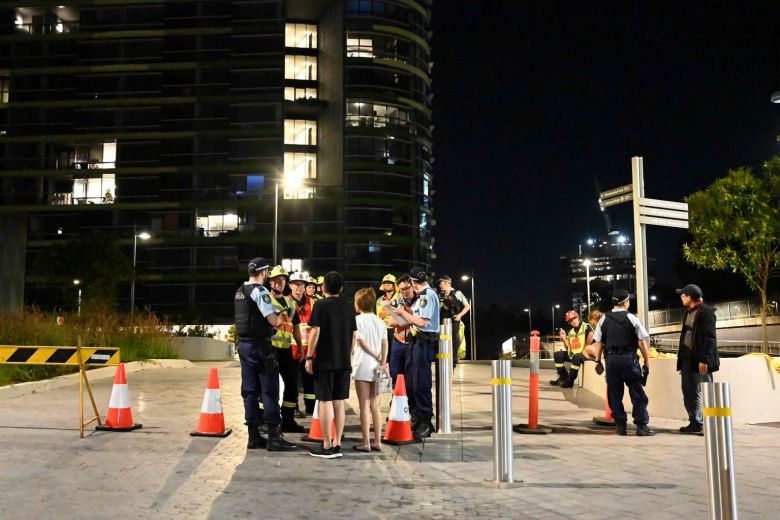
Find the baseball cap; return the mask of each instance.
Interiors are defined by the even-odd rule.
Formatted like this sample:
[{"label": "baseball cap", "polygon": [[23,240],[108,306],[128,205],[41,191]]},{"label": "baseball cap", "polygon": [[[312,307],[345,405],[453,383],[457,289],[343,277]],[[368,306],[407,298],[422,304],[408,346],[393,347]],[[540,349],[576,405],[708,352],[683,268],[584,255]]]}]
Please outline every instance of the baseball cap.
[{"label": "baseball cap", "polygon": [[438,282],[445,281],[450,282],[451,284],[452,280],[451,277],[447,275],[444,275],[439,278]]},{"label": "baseball cap", "polygon": [[676,289],[676,294],[684,294],[696,300],[702,299],[702,292],[699,286],[693,284],[689,284],[684,287],[680,289]]},{"label": "baseball cap", "polygon": [[633,294],[629,293],[624,289],[617,289],[613,291],[612,300],[612,304],[619,304],[629,299],[634,299],[635,297]]},{"label": "baseball cap", "polygon": [[262,257],[254,257],[248,264],[248,269],[254,272],[258,272],[263,270],[269,268],[269,264],[268,264],[267,260]]},{"label": "baseball cap", "polygon": [[412,279],[418,282],[423,282],[421,283],[427,282],[428,276],[424,269],[420,267],[416,266],[410,269],[410,275]]}]

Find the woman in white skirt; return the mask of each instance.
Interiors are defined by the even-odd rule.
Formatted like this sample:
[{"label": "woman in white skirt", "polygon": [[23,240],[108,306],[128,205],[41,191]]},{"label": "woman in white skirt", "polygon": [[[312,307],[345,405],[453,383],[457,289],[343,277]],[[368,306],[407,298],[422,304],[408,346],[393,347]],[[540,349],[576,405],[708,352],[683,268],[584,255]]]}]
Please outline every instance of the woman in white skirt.
[{"label": "woman in white skirt", "polygon": [[[375,313],[376,297],[373,290],[368,287],[357,291],[355,295],[355,309],[358,314],[356,318],[357,329],[356,338],[352,351],[352,366],[360,412],[360,422],[362,434],[362,445],[353,446],[355,450],[364,452],[381,451],[382,425],[375,385],[375,377],[377,369],[388,369],[387,360],[388,349],[386,325]],[[369,429],[372,418],[374,430],[374,443],[370,442]]]}]

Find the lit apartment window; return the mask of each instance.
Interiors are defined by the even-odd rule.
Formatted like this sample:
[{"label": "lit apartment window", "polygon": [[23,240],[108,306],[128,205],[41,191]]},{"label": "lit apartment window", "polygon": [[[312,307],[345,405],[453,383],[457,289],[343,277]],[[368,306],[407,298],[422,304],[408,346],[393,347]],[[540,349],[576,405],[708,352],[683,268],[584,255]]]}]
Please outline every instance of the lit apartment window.
[{"label": "lit apartment window", "polygon": [[316,178],[316,154],[308,153],[298,153],[286,152],[284,155],[284,174],[283,179],[284,199],[300,199],[313,198],[315,191],[314,187],[309,185],[310,181]]},{"label": "lit apartment window", "polygon": [[238,215],[230,213],[222,214],[202,216],[198,216],[196,225],[205,237],[215,237],[228,232],[237,230],[239,226],[239,219]]},{"label": "lit apartment window", "polygon": [[294,101],[305,99],[317,99],[317,88],[307,88],[289,87],[285,87],[285,100]]},{"label": "lit apartment window", "polygon": [[314,49],[317,48],[317,25],[305,24],[288,23],[285,27],[285,47]]},{"label": "lit apartment window", "polygon": [[284,123],[285,135],[284,140],[284,144],[299,145],[317,145],[317,122],[312,120],[296,120],[286,119]]},{"label": "lit apartment window", "polygon": [[105,174],[99,177],[83,178],[74,179],[73,185],[72,202],[75,204],[110,204],[115,203],[116,183],[114,174]]},{"label": "lit apartment window", "polygon": [[317,80],[317,60],[315,57],[305,56],[285,56],[285,79],[298,80],[308,80],[312,81]]},{"label": "lit apartment window", "polygon": [[74,169],[111,169],[115,168],[117,149],[117,144],[115,140],[110,142],[86,144],[80,144],[75,146],[74,165]]},{"label": "lit apartment window", "polygon": [[302,259],[282,258],[282,267],[289,272],[302,271]]},{"label": "lit apartment window", "polygon": [[389,124],[398,125],[408,125],[411,120],[411,114],[409,110],[392,106],[357,102],[351,102],[346,104],[346,125],[349,126],[385,127]]},{"label": "lit apartment window", "polygon": [[10,80],[8,76],[0,73],[0,104],[6,104],[9,102],[10,86]]},{"label": "lit apartment window", "polygon": [[375,57],[373,51],[373,44],[371,39],[355,38],[347,38],[347,57],[359,57],[371,58]]}]

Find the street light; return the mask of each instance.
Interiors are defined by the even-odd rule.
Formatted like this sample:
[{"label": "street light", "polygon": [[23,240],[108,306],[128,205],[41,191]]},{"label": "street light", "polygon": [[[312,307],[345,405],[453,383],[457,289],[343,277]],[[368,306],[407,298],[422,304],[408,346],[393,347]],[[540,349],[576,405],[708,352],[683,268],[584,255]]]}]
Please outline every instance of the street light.
[{"label": "street light", "polygon": [[82,295],[82,291],[80,287],[80,280],[74,278],[73,283],[73,284],[78,287],[77,308],[77,312],[80,317],[81,301]]},{"label": "street light", "polygon": [[523,311],[528,313],[529,325],[529,334],[532,329],[531,310],[530,308],[524,308]]},{"label": "street light", "polygon": [[133,269],[131,285],[131,319],[134,315],[135,299],[135,286],[136,272],[137,250],[137,243],[138,239],[147,240],[151,238],[151,235],[147,232],[137,233],[136,225],[134,223],[133,230],[134,239],[133,248]]},{"label": "street light", "polygon": [[590,278],[589,269],[592,264],[591,259],[585,259],[582,263],[586,269],[586,280],[587,302],[587,316],[591,315],[590,314],[591,304]]},{"label": "street light", "polygon": [[555,331],[555,309],[560,308],[560,304],[556,304],[552,306],[552,332],[554,335]]},{"label": "street light", "polygon": [[472,275],[461,275],[461,281],[471,281],[471,303],[470,318],[471,340],[471,359],[476,361],[476,345],[475,314],[476,308],[475,299],[474,276],[472,271]]}]

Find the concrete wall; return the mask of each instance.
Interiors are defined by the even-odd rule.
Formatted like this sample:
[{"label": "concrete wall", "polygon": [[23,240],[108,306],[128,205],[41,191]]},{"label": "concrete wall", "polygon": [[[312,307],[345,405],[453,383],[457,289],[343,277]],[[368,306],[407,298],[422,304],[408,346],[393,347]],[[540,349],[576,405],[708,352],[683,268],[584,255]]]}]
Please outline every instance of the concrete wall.
[{"label": "concrete wall", "polygon": [[0,217],[0,312],[13,312],[21,309],[24,304],[25,269],[27,238],[27,217],[4,215]]},{"label": "concrete wall", "polygon": [[234,360],[230,347],[231,343],[210,338],[200,337],[175,337],[173,343],[174,349],[178,352],[179,358],[194,361]]},{"label": "concrete wall", "polygon": [[[770,367],[765,358],[759,357],[721,358],[721,369],[714,374],[714,382],[730,382],[733,417],[733,423],[738,424],[749,424],[780,421],[780,375]],[[676,359],[650,359],[650,375],[645,390],[649,399],[648,410],[652,420],[652,416],[687,421],[687,414],[683,405],[679,374],[676,370]],[[595,363],[585,363],[580,387],[575,394],[574,401],[585,407],[603,408],[603,399],[606,394],[606,386],[605,377],[595,374]],[[631,402],[626,388],[624,399],[624,405],[630,416]]]}]

